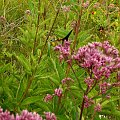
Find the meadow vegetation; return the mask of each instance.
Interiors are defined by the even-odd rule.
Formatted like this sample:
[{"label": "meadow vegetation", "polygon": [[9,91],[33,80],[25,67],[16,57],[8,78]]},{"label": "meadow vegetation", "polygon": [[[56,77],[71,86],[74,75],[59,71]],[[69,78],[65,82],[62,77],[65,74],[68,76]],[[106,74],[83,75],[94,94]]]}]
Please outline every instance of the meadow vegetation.
[{"label": "meadow vegetation", "polygon": [[[0,0],[0,107],[0,120],[76,120],[120,120],[120,0]],[[70,32],[69,38],[64,37]]]}]

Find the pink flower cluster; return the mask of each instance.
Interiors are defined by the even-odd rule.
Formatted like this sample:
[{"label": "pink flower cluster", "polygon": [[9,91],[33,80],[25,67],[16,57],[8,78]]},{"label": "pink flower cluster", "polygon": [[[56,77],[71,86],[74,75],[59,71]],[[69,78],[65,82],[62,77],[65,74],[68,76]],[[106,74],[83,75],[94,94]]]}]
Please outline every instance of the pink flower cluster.
[{"label": "pink flower cluster", "polygon": [[63,11],[65,12],[69,12],[70,10],[70,6],[65,6],[65,4],[62,8]]},{"label": "pink flower cluster", "polygon": [[78,49],[77,53],[74,56],[73,54],[73,59],[75,59],[75,60],[79,66],[80,66],[86,69],[92,73],[92,77],[97,80],[99,80],[103,77],[105,78],[109,78],[112,72],[113,72],[118,69],[120,69],[120,59],[118,51],[115,47],[111,46],[108,41],[106,41],[102,43],[98,42],[89,43],[89,44]]},{"label": "pink flower cluster", "polygon": [[102,109],[101,105],[98,103],[94,108],[94,109],[96,112],[100,112]]},{"label": "pink flower cluster", "polygon": [[105,94],[107,90],[107,89],[112,85],[106,82],[105,82],[101,84],[100,85],[100,90],[101,94]]},{"label": "pink flower cluster", "polygon": [[89,97],[85,95],[84,98],[84,108],[88,108],[90,106],[94,103],[92,99],[91,98],[87,98]]},{"label": "pink flower cluster", "polygon": [[14,115],[11,115],[9,111],[6,110],[4,113],[3,110],[0,106],[0,120],[15,120]]},{"label": "pink flower cluster", "polygon": [[63,85],[64,84],[69,84],[70,82],[74,82],[74,80],[70,78],[65,78],[61,81]]},{"label": "pink flower cluster", "polygon": [[33,113],[26,110],[23,110],[21,113],[21,115],[18,115],[17,113],[16,118],[15,120],[42,120],[42,117],[38,114],[35,112],[33,112]]},{"label": "pink flower cluster", "polygon": [[57,87],[54,92],[56,96],[61,97],[62,95],[62,89],[60,88],[57,89]]},{"label": "pink flower cluster", "polygon": [[60,63],[63,59],[68,60],[70,58],[68,58],[70,54],[70,42],[68,41],[64,41],[64,43],[65,44],[56,46],[54,50],[57,51],[59,51],[60,55],[59,57],[60,61]]},{"label": "pink flower cluster", "polygon": [[53,96],[54,95],[47,94],[44,99],[45,102],[47,102],[51,100],[52,100]]},{"label": "pink flower cluster", "polygon": [[94,81],[94,79],[90,79],[90,76],[88,79],[87,77],[84,81],[87,85],[89,88],[93,85]]},{"label": "pink flower cluster", "polygon": [[[60,55],[59,57],[61,62],[64,58],[65,61],[72,63],[72,60],[75,60],[77,65],[87,70],[88,73],[90,78],[86,78],[84,81],[90,89],[97,79],[97,82],[99,82],[102,80],[108,79],[113,72],[117,72],[117,80],[119,81],[120,77],[119,71],[120,69],[120,59],[118,50],[113,46],[110,45],[108,41],[104,41],[103,43],[99,42],[87,43],[89,44],[82,47],[80,47],[77,51],[72,54],[71,54],[72,52],[70,50],[70,42],[65,40],[63,45],[59,45],[54,48],[56,49],[54,50],[59,51]],[[100,90],[102,94],[106,93],[106,91],[108,88],[108,83],[102,83],[100,86]],[[69,80],[65,78],[65,79],[62,80],[62,84],[64,84],[69,81]],[[119,86],[119,82],[118,81],[114,86]],[[91,78],[93,79],[90,79]]]},{"label": "pink flower cluster", "polygon": [[54,90],[54,94],[50,95],[51,94],[47,94],[44,99],[45,102],[47,102],[51,100],[52,100],[53,96],[55,96],[55,95],[59,97],[62,97],[62,89],[61,88],[57,88]]},{"label": "pink flower cluster", "polygon": [[[43,119],[38,113],[34,112],[30,112],[26,110],[23,110],[20,115],[18,113],[15,117],[12,113],[11,115],[10,112],[6,110],[7,111],[3,111],[3,110],[0,106],[0,120],[43,120]],[[44,120],[57,120],[57,119],[54,113],[47,112],[43,113],[45,114],[45,118],[47,118]]]},{"label": "pink flower cluster", "polygon": [[57,119],[54,113],[47,112],[43,113],[45,114],[46,120],[57,120]]},{"label": "pink flower cluster", "polygon": [[82,6],[85,8],[89,8],[88,7],[90,3],[88,0],[84,3],[83,4]]}]

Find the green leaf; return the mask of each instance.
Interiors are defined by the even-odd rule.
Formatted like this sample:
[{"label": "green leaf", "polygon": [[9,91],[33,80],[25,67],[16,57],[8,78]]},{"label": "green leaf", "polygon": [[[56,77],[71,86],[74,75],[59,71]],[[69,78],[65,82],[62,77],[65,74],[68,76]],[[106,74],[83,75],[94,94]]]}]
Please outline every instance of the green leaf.
[{"label": "green leaf", "polygon": [[109,102],[113,102],[119,100],[120,98],[118,97],[113,97],[109,100],[107,100],[102,103],[102,106],[106,106]]},{"label": "green leaf", "polygon": [[22,105],[28,105],[34,103],[38,101],[41,101],[42,97],[43,96],[31,96],[33,97],[29,97],[23,100],[21,104]]},{"label": "green leaf", "polygon": [[9,99],[12,99],[14,95],[14,94],[10,88],[8,86],[4,85],[4,89],[3,87],[4,91],[5,95],[6,94]]},{"label": "green leaf", "polygon": [[48,106],[44,101],[39,101],[41,102],[37,103],[38,107],[42,109],[42,110],[48,112],[46,111],[50,111],[50,110]]},{"label": "green leaf", "polygon": [[38,88],[33,91],[33,95],[44,94],[45,93],[49,93],[53,91],[52,89],[44,88]]},{"label": "green leaf", "polygon": [[48,42],[48,52],[47,53],[48,57],[50,57],[50,53],[51,47],[50,42]]},{"label": "green leaf", "polygon": [[11,64],[9,62],[8,64],[4,64],[6,65],[0,67],[0,73],[3,73],[11,67]]},{"label": "green leaf", "polygon": [[25,69],[25,71],[29,74],[31,74],[31,66],[29,60],[28,62],[28,58],[24,58],[26,57],[22,54],[18,56],[16,56],[16,57],[21,64]]},{"label": "green leaf", "polygon": [[120,111],[116,110],[113,112],[106,110],[101,110],[103,111],[99,113],[106,115],[110,115],[111,116],[112,115],[118,117],[120,117]]},{"label": "green leaf", "polygon": [[18,86],[18,88],[16,94],[17,101],[19,101],[21,98],[26,88],[27,84],[26,80],[27,81],[25,78],[25,74],[22,78],[22,75]]}]

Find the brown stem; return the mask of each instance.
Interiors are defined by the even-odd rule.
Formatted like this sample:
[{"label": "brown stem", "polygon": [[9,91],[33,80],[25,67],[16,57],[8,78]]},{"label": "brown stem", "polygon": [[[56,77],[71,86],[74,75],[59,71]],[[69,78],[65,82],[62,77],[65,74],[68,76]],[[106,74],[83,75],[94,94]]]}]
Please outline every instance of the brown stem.
[{"label": "brown stem", "polygon": [[80,119],[78,120],[82,120],[82,114],[83,112],[85,99],[83,98],[81,109],[80,115]]},{"label": "brown stem", "polygon": [[58,102],[56,112],[57,113],[59,109],[61,103],[61,99],[62,97],[61,95],[58,99]]},{"label": "brown stem", "polygon": [[[88,94],[89,92],[89,87],[87,87],[86,92],[85,90],[82,103],[80,115],[80,119],[78,120],[82,120],[82,115],[84,108],[84,104],[85,100],[84,96]],[[92,67],[91,65],[90,73],[89,74],[91,80],[92,78]],[[93,88],[90,90],[91,91]],[[94,85],[96,85],[95,83]]]},{"label": "brown stem", "polygon": [[40,0],[39,0],[38,5],[38,15],[37,24],[35,37],[34,41],[33,54],[34,56],[35,52],[35,51],[37,43],[37,36],[39,28],[40,18]]},{"label": "brown stem", "polygon": [[20,100],[18,104],[19,105],[20,105],[23,99],[24,99],[27,94],[32,82],[34,78],[34,76],[31,76],[28,83],[27,87]]},{"label": "brown stem", "polygon": [[[35,54],[36,43],[37,41],[37,36],[39,27],[40,17],[40,0],[38,2],[38,14],[37,25],[35,37],[34,42],[33,55]],[[22,100],[24,99],[27,94],[30,87],[34,78],[34,77],[33,73],[32,76],[30,76],[27,86],[18,104],[18,105],[21,104]]]},{"label": "brown stem", "polygon": [[67,14],[65,12],[65,20],[64,29],[66,29],[67,19]]},{"label": "brown stem", "polygon": [[57,12],[54,20],[52,26],[48,35],[42,48],[41,53],[39,58],[38,63],[39,64],[41,60],[43,54],[48,40],[53,28],[56,21],[58,15],[60,11],[60,7]]},{"label": "brown stem", "polygon": [[84,104],[85,100],[84,96],[87,95],[89,88],[88,86],[86,90],[84,93],[82,104],[81,109],[80,115],[80,119],[78,120],[82,120],[82,115],[84,108]]},{"label": "brown stem", "polygon": [[77,24],[75,30],[75,38],[74,39],[72,51],[74,52],[75,46],[76,48],[77,39],[79,31],[81,18],[82,14],[82,5],[84,1],[85,0],[82,0],[81,3],[80,14],[79,12]]},{"label": "brown stem", "polygon": [[[43,20],[45,21],[46,17],[46,5],[44,8],[44,11],[42,15],[43,15]],[[44,28],[46,31],[46,23],[45,23]]]}]

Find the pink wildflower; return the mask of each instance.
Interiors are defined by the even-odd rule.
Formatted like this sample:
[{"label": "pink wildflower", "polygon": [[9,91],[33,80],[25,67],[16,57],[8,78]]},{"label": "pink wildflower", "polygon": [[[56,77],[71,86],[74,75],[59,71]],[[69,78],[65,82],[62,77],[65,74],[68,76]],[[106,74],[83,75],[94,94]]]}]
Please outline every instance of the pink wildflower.
[{"label": "pink wildflower", "polygon": [[117,74],[117,81],[120,81],[120,71],[118,71]]},{"label": "pink wildflower", "polygon": [[62,95],[62,89],[60,88],[56,88],[54,92],[56,96],[61,97]]},{"label": "pink wildflower", "polygon": [[43,113],[45,114],[46,120],[57,120],[57,119],[54,113],[47,112]]},{"label": "pink wildflower", "polygon": [[95,8],[99,8],[100,4],[99,2],[96,2],[93,7]]},{"label": "pink wildflower", "polygon": [[110,45],[108,41],[104,41],[103,43],[95,42],[91,43],[87,43],[89,44],[78,49],[77,53],[73,55],[72,54],[72,59],[74,59],[77,63],[80,66],[86,69],[88,69],[89,72],[91,70],[92,75],[93,73],[93,78],[97,80],[101,79],[102,77],[107,78],[109,78],[112,72],[116,71],[115,70],[120,68],[120,59],[118,50],[114,47]]},{"label": "pink wildflower", "polygon": [[63,85],[64,84],[68,84],[71,80],[71,82],[74,82],[73,79],[69,78],[65,78],[61,81]]},{"label": "pink wildflower", "polygon": [[88,1],[85,2],[85,4],[84,2],[82,6],[85,8],[87,8],[89,6],[90,2]]},{"label": "pink wildflower", "polygon": [[15,120],[14,115],[11,115],[9,111],[5,110],[7,111],[3,111],[3,110],[0,106],[0,120]]},{"label": "pink wildflower", "polygon": [[100,84],[100,88],[101,94],[105,94],[107,90],[111,85],[109,83],[103,82],[105,83]]},{"label": "pink wildflower", "polygon": [[53,96],[49,94],[47,94],[44,99],[45,102],[47,102],[51,100],[52,100]]},{"label": "pink wildflower", "polygon": [[94,109],[96,112],[100,112],[102,109],[101,105],[98,103],[94,108]]},{"label": "pink wildflower", "polygon": [[65,6],[65,4],[62,8],[63,11],[65,12],[69,12],[70,10],[70,6]]},{"label": "pink wildflower", "polygon": [[111,84],[115,87],[120,87],[120,82],[116,82],[116,83]]},{"label": "pink wildflower", "polygon": [[60,53],[59,60],[60,58],[60,63],[63,59],[68,60],[68,58],[70,55],[70,42],[68,41],[64,41],[63,47],[62,45],[59,45],[54,48],[54,50],[59,52]]},{"label": "pink wildflower", "polygon": [[83,81],[86,83],[89,88],[93,85],[94,81],[94,79],[87,78]]},{"label": "pink wildflower", "polygon": [[89,108],[87,107],[92,106],[90,105],[94,103],[92,99],[91,98],[87,98],[89,97],[85,95],[84,98],[84,108]]},{"label": "pink wildflower", "polygon": [[26,10],[25,13],[25,14],[30,15],[31,13],[31,11],[30,10]]},{"label": "pink wildflower", "polygon": [[33,113],[26,110],[23,110],[21,114],[19,115],[17,114],[16,116],[16,120],[42,120],[42,116],[41,118],[40,115],[35,112],[33,112]]},{"label": "pink wildflower", "polygon": [[106,95],[106,98],[109,99],[112,97],[110,95]]}]

